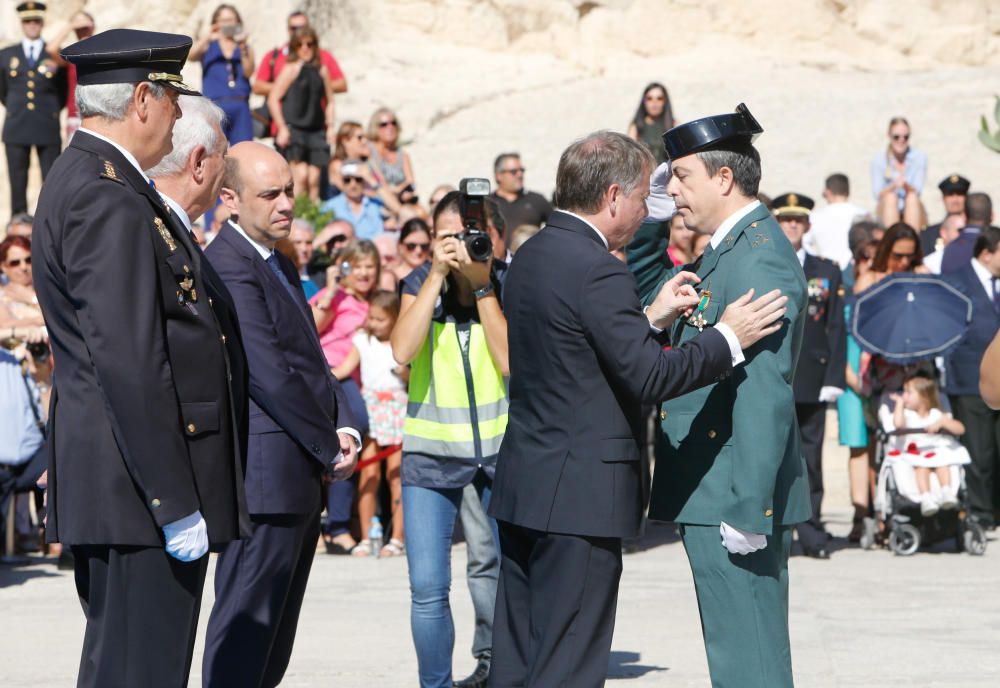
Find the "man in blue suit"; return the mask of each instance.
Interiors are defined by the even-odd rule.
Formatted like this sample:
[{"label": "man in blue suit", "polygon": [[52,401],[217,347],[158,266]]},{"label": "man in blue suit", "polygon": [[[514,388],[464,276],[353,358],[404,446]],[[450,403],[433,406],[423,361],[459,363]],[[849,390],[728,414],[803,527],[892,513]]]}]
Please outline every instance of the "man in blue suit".
[{"label": "man in blue suit", "polygon": [[973,246],[973,258],[946,278],[973,301],[973,318],[966,335],[946,358],[945,386],[954,416],[966,426],[966,432],[962,439],[972,458],[967,473],[967,483],[972,515],[987,527],[994,527],[997,505],[997,471],[1000,464],[1000,411],[990,410],[979,394],[980,366],[984,354],[1000,327],[1000,228],[988,226],[982,229]]},{"label": "man in blue suit", "polygon": [[273,247],[289,234],[293,212],[293,181],[288,163],[271,148],[250,141],[233,147],[227,156],[221,196],[232,217],[205,252],[235,300],[250,372],[250,401],[246,496],[252,522],[251,538],[232,543],[220,555],[215,576],[216,599],[208,625],[203,670],[203,686],[271,687],[280,684],[290,657],[299,614],[319,532],[322,481],[349,478],[355,468],[360,440],[338,383],[329,371],[294,265]]}]

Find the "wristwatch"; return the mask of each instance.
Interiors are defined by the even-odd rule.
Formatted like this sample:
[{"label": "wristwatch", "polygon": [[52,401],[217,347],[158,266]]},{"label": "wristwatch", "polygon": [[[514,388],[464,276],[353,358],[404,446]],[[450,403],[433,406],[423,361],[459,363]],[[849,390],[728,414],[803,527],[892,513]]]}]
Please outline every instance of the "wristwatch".
[{"label": "wristwatch", "polygon": [[475,298],[478,300],[483,298],[493,293],[495,288],[491,282],[486,285],[474,291]]}]

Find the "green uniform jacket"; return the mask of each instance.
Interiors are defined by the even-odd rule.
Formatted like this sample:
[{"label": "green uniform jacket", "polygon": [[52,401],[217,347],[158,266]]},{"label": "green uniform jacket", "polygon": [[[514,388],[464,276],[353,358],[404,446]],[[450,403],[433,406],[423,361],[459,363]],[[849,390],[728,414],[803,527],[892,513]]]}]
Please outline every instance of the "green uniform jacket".
[{"label": "green uniform jacket", "polygon": [[[760,205],[739,221],[719,246],[698,264],[699,290],[711,290],[711,299],[704,311],[705,327],[716,324],[728,304],[753,287],[757,297],[778,287],[789,299],[785,327],[743,352],[747,360],[721,381],[666,402],[660,412],[664,436],[658,443],[657,464],[652,487],[649,517],[659,520],[701,525],[727,524],[754,533],[771,534],[773,526],[801,523],[810,517],[808,485],[795,411],[792,382],[801,343],[807,294],[804,274],[792,246],[766,208]],[[635,276],[643,305],[651,302],[664,282],[681,268],[669,268],[665,224],[645,223],[628,249],[629,266]],[[699,329],[680,317],[672,330],[671,343],[675,346],[697,336]]]}]

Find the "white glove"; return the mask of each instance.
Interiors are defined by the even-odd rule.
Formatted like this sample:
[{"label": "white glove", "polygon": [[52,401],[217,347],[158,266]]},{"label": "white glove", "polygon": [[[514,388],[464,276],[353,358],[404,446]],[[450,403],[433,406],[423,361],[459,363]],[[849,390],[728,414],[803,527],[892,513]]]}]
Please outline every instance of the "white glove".
[{"label": "white glove", "polygon": [[197,560],[207,553],[209,546],[207,534],[207,525],[199,510],[183,518],[168,524],[163,527],[166,543],[166,552],[171,556],[181,561],[186,562]]},{"label": "white glove", "polygon": [[819,398],[819,402],[822,403],[835,402],[844,393],[843,389],[838,388],[831,386],[823,386],[820,391]]},{"label": "white glove", "polygon": [[745,555],[763,549],[767,546],[766,535],[747,532],[731,526],[724,522],[721,522],[720,529],[722,544],[730,553],[734,554]]},{"label": "white glove", "polygon": [[648,212],[647,221],[667,222],[675,212],[676,208],[673,198],[667,194],[666,187],[670,177],[670,162],[665,162],[658,166],[651,176],[650,181],[650,193],[646,201]]}]

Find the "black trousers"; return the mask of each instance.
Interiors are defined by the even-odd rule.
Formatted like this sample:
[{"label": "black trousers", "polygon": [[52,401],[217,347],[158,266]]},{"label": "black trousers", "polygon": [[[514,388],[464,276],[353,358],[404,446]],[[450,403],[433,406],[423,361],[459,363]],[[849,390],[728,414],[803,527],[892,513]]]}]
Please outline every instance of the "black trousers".
[{"label": "black trousers", "polygon": [[73,545],[76,586],[87,620],[77,685],[81,688],[123,688],[142,687],[183,688],[187,685],[196,633],[201,598],[209,556],[187,563],[178,561],[159,548]]},{"label": "black trousers", "polygon": [[953,416],[965,425],[965,433],[960,440],[970,453],[972,463],[966,467],[966,480],[971,512],[979,521],[989,524],[995,524],[995,513],[1000,503],[997,494],[997,489],[1000,485],[997,480],[997,471],[1000,464],[1000,412],[991,410],[979,396],[949,396]]},{"label": "black trousers", "polygon": [[[5,149],[7,160],[11,200],[11,215],[27,212],[27,185],[30,162],[30,154],[32,145],[26,145],[7,143]],[[46,145],[35,145],[39,160],[43,181],[47,175],[49,170],[61,151],[61,143]]]},{"label": "black trousers", "polygon": [[319,511],[306,515],[252,515],[252,534],[249,539],[231,542],[219,556],[215,574],[216,598],[208,624],[203,665],[203,686],[215,688],[272,688],[281,682],[291,655],[300,611],[319,536]]},{"label": "black trousers", "polygon": [[501,567],[494,621],[493,656],[489,686],[494,688],[571,686],[575,688],[603,687],[606,678],[615,620],[618,589],[622,568],[621,539],[565,535],[536,531],[500,521]]},{"label": "black trousers", "polygon": [[822,450],[825,432],[825,421],[826,403],[796,403],[796,413],[801,434],[801,443],[806,463],[810,491],[811,513],[810,519],[797,526],[799,541],[804,548],[815,549],[825,546],[830,536],[825,529],[821,520],[821,507],[824,494],[822,467]]}]

